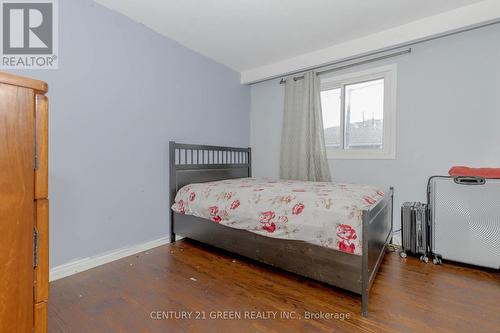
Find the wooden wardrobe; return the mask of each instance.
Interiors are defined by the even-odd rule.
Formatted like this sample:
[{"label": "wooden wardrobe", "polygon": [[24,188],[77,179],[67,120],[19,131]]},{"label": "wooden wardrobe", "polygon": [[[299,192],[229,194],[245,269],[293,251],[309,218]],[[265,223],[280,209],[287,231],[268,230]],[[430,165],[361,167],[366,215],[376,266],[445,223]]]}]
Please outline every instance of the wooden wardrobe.
[{"label": "wooden wardrobe", "polygon": [[49,86],[44,82],[0,72],[0,332],[10,333],[47,332],[48,270],[48,224],[49,220],[48,183],[48,100],[46,95]]}]

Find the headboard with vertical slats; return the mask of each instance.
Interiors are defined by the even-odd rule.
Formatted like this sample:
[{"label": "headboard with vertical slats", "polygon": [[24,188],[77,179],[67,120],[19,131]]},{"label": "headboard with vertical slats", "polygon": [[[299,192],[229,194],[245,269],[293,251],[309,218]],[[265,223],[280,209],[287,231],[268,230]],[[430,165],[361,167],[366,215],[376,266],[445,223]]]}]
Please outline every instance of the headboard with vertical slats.
[{"label": "headboard with vertical slats", "polygon": [[184,144],[178,143],[171,141],[169,145],[170,199],[170,205],[174,203],[175,196],[177,192],[181,187],[191,183],[207,182],[227,179],[251,177],[251,148],[239,148],[216,146]]}]

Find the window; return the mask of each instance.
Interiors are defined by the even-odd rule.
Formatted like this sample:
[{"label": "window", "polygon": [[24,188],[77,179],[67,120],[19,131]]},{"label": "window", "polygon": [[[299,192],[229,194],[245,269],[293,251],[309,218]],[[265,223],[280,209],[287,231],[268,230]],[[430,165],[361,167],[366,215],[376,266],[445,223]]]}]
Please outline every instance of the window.
[{"label": "window", "polygon": [[395,158],[395,127],[396,65],[372,69],[366,71],[339,76],[327,75],[321,75],[321,100],[325,141],[329,158],[362,159],[390,159]]}]

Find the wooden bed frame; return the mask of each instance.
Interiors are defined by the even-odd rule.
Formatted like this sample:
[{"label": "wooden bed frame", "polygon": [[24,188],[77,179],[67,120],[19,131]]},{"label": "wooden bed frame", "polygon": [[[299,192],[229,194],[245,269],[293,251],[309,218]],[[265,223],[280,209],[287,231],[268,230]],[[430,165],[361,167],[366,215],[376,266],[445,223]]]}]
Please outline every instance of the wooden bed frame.
[{"label": "wooden bed frame", "polygon": [[[361,256],[346,253],[336,250],[313,245],[302,241],[271,238],[218,224],[202,218],[175,213],[171,210],[170,222],[171,242],[175,241],[177,235],[192,239],[295,273],[362,295],[362,316],[368,316],[368,294],[385,253],[385,247],[391,240],[393,225],[393,188],[391,187],[383,198],[371,210],[363,212],[362,239],[363,252]],[[201,145],[181,144],[170,141],[170,164],[170,206],[174,204],[175,195],[180,188],[188,184],[228,179],[251,177],[251,149]]]}]

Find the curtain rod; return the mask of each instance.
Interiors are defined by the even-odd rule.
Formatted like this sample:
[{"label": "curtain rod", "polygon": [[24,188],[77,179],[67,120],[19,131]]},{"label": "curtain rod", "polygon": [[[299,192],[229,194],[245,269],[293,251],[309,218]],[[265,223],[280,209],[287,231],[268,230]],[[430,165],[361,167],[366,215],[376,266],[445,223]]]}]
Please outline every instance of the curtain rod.
[{"label": "curtain rod", "polygon": [[[358,61],[348,64],[341,66],[330,68],[333,66],[354,60],[366,58],[368,56],[362,56],[345,60],[339,61],[326,66],[318,67],[324,69],[317,72],[317,75],[319,75],[348,68],[386,59],[402,55],[411,53],[413,49],[409,48],[404,50],[376,57]],[[304,74],[299,76],[293,77],[294,81],[300,80],[304,78]],[[286,81],[286,79],[282,78],[279,84],[284,84]]]}]

